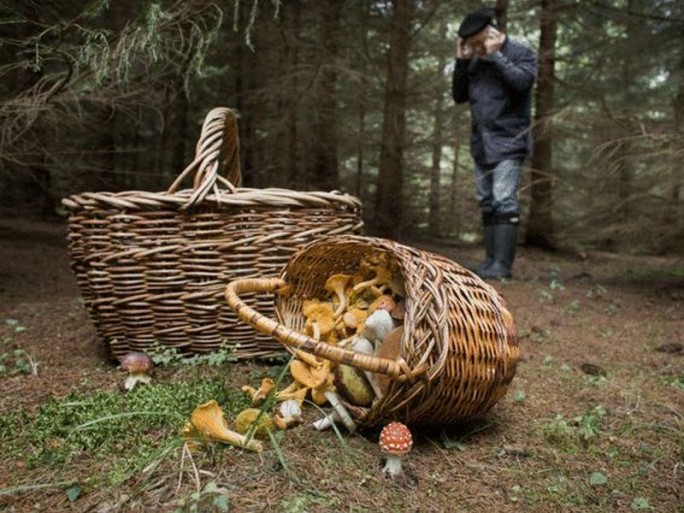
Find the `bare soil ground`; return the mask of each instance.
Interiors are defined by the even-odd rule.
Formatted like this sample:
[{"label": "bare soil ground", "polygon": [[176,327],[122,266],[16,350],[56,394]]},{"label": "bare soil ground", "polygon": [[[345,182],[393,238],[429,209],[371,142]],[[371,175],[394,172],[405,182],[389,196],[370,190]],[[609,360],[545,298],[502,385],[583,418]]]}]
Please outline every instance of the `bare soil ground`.
[{"label": "bare soil ground", "polygon": [[[219,503],[210,505],[214,492],[195,493],[210,482],[222,489],[232,511],[368,511],[465,512],[498,511],[633,511],[684,512],[684,260],[671,257],[649,257],[591,253],[580,256],[559,256],[521,248],[516,268],[516,280],[494,284],[506,300],[519,328],[522,357],[510,391],[483,420],[472,425],[416,434],[415,450],[404,460],[405,475],[394,482],[382,477],[376,431],[339,439],[333,431],[318,433],[306,425],[290,431],[273,447],[259,455],[223,448],[196,455],[191,465],[180,463],[181,451],[172,452],[155,466],[117,480],[110,477],[118,453],[102,460],[84,451],[61,463],[28,464],[28,457],[14,448],[43,403],[72,393],[89,394],[100,389],[117,395],[121,373],[107,359],[81,302],[65,246],[64,225],[20,221],[0,219],[0,341],[0,356],[20,347],[37,367],[37,372],[0,372],[0,416],[23,414],[24,427],[0,435],[0,511],[228,511]],[[275,370],[272,365],[252,362],[228,364],[205,372],[224,374],[227,387],[237,388]],[[427,247],[465,264],[476,260],[481,249],[450,246]],[[184,369],[162,370],[158,381],[184,379]],[[147,434],[150,440],[178,435],[164,432]],[[304,412],[309,421],[319,415],[313,409]]]}]

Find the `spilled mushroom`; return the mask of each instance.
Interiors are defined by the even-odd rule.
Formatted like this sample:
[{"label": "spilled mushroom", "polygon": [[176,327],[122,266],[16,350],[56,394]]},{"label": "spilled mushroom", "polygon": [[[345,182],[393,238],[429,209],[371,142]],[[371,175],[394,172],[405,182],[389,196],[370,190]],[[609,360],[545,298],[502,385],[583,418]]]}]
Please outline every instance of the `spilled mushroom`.
[{"label": "spilled mushroom", "polygon": [[263,448],[262,444],[257,440],[251,440],[245,436],[229,429],[222,410],[215,400],[212,400],[199,406],[192,412],[190,422],[185,425],[182,433],[184,438],[188,440],[206,440],[222,442],[234,446],[257,452],[261,452]]},{"label": "spilled mushroom", "polygon": [[259,409],[255,408],[247,408],[239,413],[235,419],[235,428],[237,432],[243,435],[248,434],[252,429],[255,437],[264,438],[268,436],[268,432],[273,431],[275,425],[272,419],[266,413]]},{"label": "spilled mushroom", "polygon": [[263,378],[258,389],[248,385],[243,386],[241,390],[247,394],[250,398],[253,406],[259,406],[264,402],[275,388],[275,383],[272,378]]},{"label": "spilled mushroom", "polygon": [[278,412],[273,419],[275,424],[278,429],[284,430],[302,423],[303,421],[301,408],[298,402],[293,399],[282,401],[278,409]]}]

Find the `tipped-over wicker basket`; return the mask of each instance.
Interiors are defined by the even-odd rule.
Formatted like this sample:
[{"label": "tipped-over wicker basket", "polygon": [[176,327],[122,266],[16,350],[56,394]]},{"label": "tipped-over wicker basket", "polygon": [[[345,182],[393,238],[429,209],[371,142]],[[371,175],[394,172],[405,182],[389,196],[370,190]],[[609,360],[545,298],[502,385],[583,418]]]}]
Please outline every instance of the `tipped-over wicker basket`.
[{"label": "tipped-over wicker basket", "polygon": [[[73,269],[86,305],[100,337],[109,346],[112,356],[119,359],[130,350],[148,350],[156,344],[177,349],[180,353],[206,353],[225,346],[240,358],[265,357],[284,352],[282,345],[267,337],[255,335],[251,328],[241,323],[223,301],[222,292],[225,284],[237,278],[276,276],[296,250],[322,235],[359,233],[362,227],[361,204],[357,198],[336,192],[298,192],[290,190],[237,188],[241,180],[238,153],[237,122],[230,109],[216,108],[207,115],[196,150],[196,158],[180,175],[166,192],[153,193],[140,191],[85,193],[64,198],[63,204],[69,212],[68,237]],[[266,312],[273,312],[273,297],[259,294],[248,296],[247,302]],[[195,172],[193,189],[177,190],[182,179]],[[219,175],[220,168],[225,168],[228,179]]]},{"label": "tipped-over wicker basket", "polygon": [[[512,318],[498,293],[472,273],[447,258],[382,239],[353,236],[338,236],[313,242],[296,253],[284,269],[280,278],[236,280],[226,287],[226,300],[242,320],[278,340],[287,347],[301,349],[334,362],[346,364],[391,377],[391,383],[386,394],[367,409],[346,405],[363,425],[372,426],[391,420],[397,420],[413,425],[453,424],[478,416],[489,410],[505,393],[515,373],[519,352],[518,339]],[[328,294],[324,289],[326,278],[335,273],[355,273],[362,258],[379,253],[389,253],[398,263],[406,288],[404,331],[399,359],[394,360],[361,354],[313,339],[303,334],[306,319],[302,312],[302,302],[308,298],[325,298]],[[239,299],[243,293],[276,292],[281,289],[288,292],[278,295],[276,302],[277,321],[263,316]]]}]

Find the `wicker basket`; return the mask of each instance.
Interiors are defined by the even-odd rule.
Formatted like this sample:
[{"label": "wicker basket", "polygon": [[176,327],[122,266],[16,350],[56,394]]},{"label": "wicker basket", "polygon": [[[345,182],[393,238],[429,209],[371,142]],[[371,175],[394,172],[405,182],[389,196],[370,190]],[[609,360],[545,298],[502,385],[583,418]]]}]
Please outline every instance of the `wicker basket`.
[{"label": "wicker basket", "polygon": [[[457,423],[485,413],[504,395],[515,373],[519,353],[518,338],[511,316],[497,292],[468,270],[441,256],[411,248],[388,240],[353,236],[339,236],[313,242],[295,254],[278,278],[255,280],[239,280],[228,285],[225,298],[240,318],[262,333],[270,335],[288,347],[302,349],[330,360],[389,376],[392,380],[387,394],[366,410],[347,404],[362,425],[372,426],[391,420],[398,420],[413,425],[429,425]],[[398,263],[406,285],[406,312],[400,357],[396,361],[358,353],[315,340],[303,334],[305,319],[302,313],[302,303],[305,298],[326,298],[325,281],[332,273],[354,273],[362,257],[383,252],[391,254]],[[279,295],[276,304],[277,322],[256,312],[239,298],[243,293],[274,292],[286,285],[289,293]]]},{"label": "wicker basket", "polygon": [[[338,192],[298,192],[282,189],[259,189],[238,188],[240,177],[238,154],[237,123],[230,109],[216,108],[207,115],[197,147],[195,160],[185,169],[166,192],[153,193],[140,191],[85,193],[64,198],[63,204],[69,212],[68,239],[72,263],[83,298],[100,337],[108,346],[113,357],[118,359],[130,350],[146,350],[156,344],[174,348],[183,353],[207,353],[226,345],[239,358],[266,357],[283,352],[283,346],[267,337],[255,335],[253,330],[239,321],[223,300],[223,287],[236,278],[276,276],[296,250],[322,235],[359,233],[362,228],[360,200]],[[248,297],[247,302],[265,312],[273,312],[273,296],[255,294]],[[193,189],[177,190],[182,180],[194,172]],[[227,170],[228,180],[218,174],[221,167]]]}]

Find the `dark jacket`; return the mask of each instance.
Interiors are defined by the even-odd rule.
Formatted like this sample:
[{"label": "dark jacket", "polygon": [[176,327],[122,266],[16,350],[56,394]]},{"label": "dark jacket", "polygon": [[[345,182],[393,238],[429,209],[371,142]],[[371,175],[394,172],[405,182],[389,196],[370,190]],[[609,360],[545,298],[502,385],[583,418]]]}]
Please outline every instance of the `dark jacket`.
[{"label": "dark jacket", "polygon": [[527,46],[507,38],[498,52],[494,52],[487,60],[476,57],[470,60],[457,60],[453,76],[453,97],[456,103],[470,102],[472,124],[471,153],[477,165],[488,166],[510,158],[523,158],[531,152],[530,116],[531,92],[536,75],[537,65],[536,51]]}]

